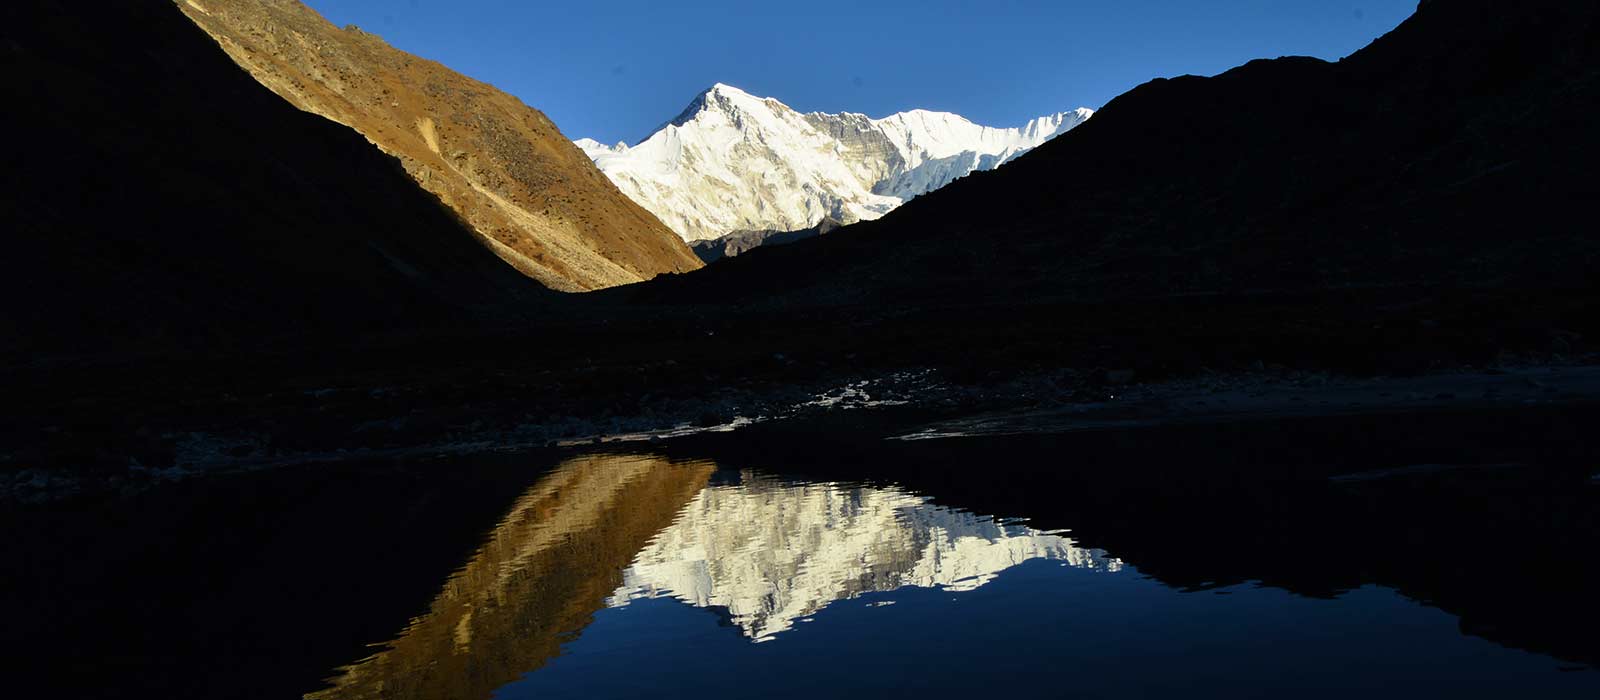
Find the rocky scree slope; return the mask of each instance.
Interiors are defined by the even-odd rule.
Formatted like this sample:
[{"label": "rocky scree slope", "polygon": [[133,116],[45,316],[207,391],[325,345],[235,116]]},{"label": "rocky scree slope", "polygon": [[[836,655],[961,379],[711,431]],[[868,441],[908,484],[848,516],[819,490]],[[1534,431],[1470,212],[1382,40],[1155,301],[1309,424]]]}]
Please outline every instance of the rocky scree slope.
[{"label": "rocky scree slope", "polygon": [[983,127],[955,114],[917,110],[874,120],[862,114],[801,113],[774,99],[757,97],[731,86],[717,84],[700,95],[677,117],[637,145],[606,146],[588,138],[577,142],[624,192],[657,215],[688,242],[710,240],[738,231],[797,231],[831,218],[843,224],[875,219],[915,197],[930,192],[972,172],[993,169],[1086,121],[1094,112],[1085,108],[1038,118],[1019,128]]},{"label": "rocky scree slope", "polygon": [[177,5],[259,81],[295,105],[355,129],[386,152],[399,157],[417,183],[440,198],[470,224],[502,259],[554,290],[583,291],[640,281],[665,272],[683,272],[699,268],[699,260],[656,218],[621,194],[543,114],[504,92],[387,45],[381,38],[353,27],[337,28],[298,0],[174,0]]}]

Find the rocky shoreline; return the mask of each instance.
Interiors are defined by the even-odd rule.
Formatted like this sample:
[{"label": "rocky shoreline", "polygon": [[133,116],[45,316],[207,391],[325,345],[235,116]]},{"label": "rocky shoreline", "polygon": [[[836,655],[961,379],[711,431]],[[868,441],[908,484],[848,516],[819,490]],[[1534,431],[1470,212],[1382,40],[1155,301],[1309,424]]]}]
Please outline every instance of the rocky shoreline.
[{"label": "rocky shoreline", "polygon": [[[956,381],[951,372],[929,369],[825,378],[806,383],[728,388],[692,396],[647,396],[628,410],[616,405],[590,414],[539,419],[530,413],[508,415],[489,406],[470,421],[440,424],[439,417],[411,413],[367,415],[354,423],[310,415],[297,423],[258,414],[258,428],[206,425],[155,434],[141,426],[142,454],[129,454],[119,466],[115,453],[32,452],[49,466],[30,465],[27,453],[0,453],[0,503],[41,504],[79,497],[124,496],[187,479],[310,464],[376,460],[412,460],[477,454],[576,449],[632,443],[655,443],[711,433],[736,432],[753,426],[783,424],[786,430],[839,430],[838,418],[853,415],[853,429],[869,439],[926,440],[1099,430],[1132,430],[1156,426],[1371,414],[1498,410],[1600,403],[1600,356],[1574,361],[1483,368],[1462,367],[1415,376],[1365,377],[1271,368],[1144,382],[1133,371],[1057,371],[975,383]],[[410,390],[396,387],[363,391],[331,388],[304,392],[302,397],[326,409]]]}]

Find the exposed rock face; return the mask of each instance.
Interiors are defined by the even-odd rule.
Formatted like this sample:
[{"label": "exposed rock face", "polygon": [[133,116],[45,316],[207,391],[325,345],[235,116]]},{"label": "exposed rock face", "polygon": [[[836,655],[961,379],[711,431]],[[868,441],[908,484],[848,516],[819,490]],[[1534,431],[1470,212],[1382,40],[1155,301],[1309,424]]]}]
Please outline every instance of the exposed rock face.
[{"label": "exposed rock face", "polygon": [[399,157],[415,181],[455,210],[508,263],[554,290],[581,291],[640,281],[664,272],[682,272],[699,268],[699,261],[661,222],[619,193],[543,114],[498,89],[388,46],[381,38],[352,27],[340,30],[298,0],[175,0],[176,4],[260,82],[299,107],[355,129],[386,152]]},{"label": "exposed rock face", "polygon": [[691,247],[704,263],[709,264],[724,258],[734,257],[759,247],[782,245],[818,236],[834,231],[843,225],[828,217],[814,226],[796,231],[737,231],[714,239],[694,242]]},{"label": "exposed rock face", "polygon": [[577,142],[624,192],[654,213],[688,242],[710,240],[738,231],[798,231],[830,218],[845,224],[878,218],[913,198],[939,188],[974,171],[993,169],[1087,120],[1094,113],[1086,108],[1039,118],[1020,128],[1003,129],[980,126],[954,114],[915,110],[876,120],[861,114],[802,114],[774,99],[757,97],[720,83],[698,96],[683,113],[637,146],[607,146],[586,138]]}]

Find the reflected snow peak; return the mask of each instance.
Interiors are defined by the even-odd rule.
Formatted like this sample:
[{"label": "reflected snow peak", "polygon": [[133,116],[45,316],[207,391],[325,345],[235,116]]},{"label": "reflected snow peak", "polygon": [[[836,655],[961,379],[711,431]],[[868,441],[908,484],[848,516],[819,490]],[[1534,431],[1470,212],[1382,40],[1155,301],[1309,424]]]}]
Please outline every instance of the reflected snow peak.
[{"label": "reflected snow peak", "polygon": [[1074,567],[1111,572],[1121,570],[1121,562],[1102,551],[1080,548],[1069,537],[934,504],[927,498],[897,488],[825,483],[789,483],[745,472],[737,484],[708,487],[690,502],[672,525],[658,535],[636,556],[609,604],[621,607],[636,599],[669,596],[694,606],[723,609],[733,624],[754,641],[767,641],[836,601],[909,587],[964,591],[978,588],[1013,566],[1035,559],[1059,561]]}]

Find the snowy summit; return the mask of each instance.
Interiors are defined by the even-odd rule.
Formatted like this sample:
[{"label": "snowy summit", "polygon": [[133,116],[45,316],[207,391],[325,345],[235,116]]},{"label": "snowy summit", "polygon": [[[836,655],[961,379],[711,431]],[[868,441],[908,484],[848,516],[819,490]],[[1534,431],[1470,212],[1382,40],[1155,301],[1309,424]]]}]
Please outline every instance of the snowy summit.
[{"label": "snowy summit", "polygon": [[1094,112],[1084,108],[1042,117],[1014,129],[980,126],[956,114],[916,110],[873,119],[861,114],[801,113],[774,99],[756,96],[720,83],[700,94],[683,113],[635,146],[607,146],[589,138],[575,141],[617,186],[689,242],[713,239],[735,231],[799,230],[829,218],[845,223],[878,218],[915,197],[938,188],[972,172],[995,168],[1086,121]]}]

